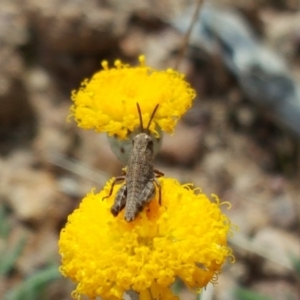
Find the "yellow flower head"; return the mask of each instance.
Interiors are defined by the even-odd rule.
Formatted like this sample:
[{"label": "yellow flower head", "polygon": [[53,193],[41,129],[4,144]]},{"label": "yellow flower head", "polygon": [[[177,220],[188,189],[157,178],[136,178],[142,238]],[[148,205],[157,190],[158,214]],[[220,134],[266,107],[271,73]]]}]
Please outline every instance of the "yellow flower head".
[{"label": "yellow flower head", "polygon": [[78,91],[72,91],[72,99],[75,103],[72,107],[72,114],[80,127],[87,129],[93,129],[98,132],[107,132],[110,136],[115,135],[122,139],[126,139],[128,134],[140,126],[140,123],[136,103],[140,105],[144,124],[147,124],[156,105],[159,104],[159,108],[155,115],[149,131],[158,135],[157,127],[164,131],[171,133],[180,117],[190,108],[192,100],[195,96],[195,92],[185,80],[183,75],[174,70],[170,69],[163,71],[159,71],[151,68],[145,64],[145,56],[139,56],[140,65],[135,67],[124,64],[117,60],[114,68],[109,68],[106,61],[102,62],[103,70],[98,72],[89,80],[84,81]]},{"label": "yellow flower head", "polygon": [[59,250],[62,257],[61,273],[69,277],[78,284],[73,296],[79,299],[83,293],[91,299],[95,299],[98,295],[104,299],[121,299],[124,291],[133,290],[140,294],[140,299],[151,299],[150,295],[156,299],[177,299],[170,290],[170,286],[178,276],[187,286],[198,291],[215,279],[227,257],[232,255],[231,250],[227,245],[227,237],[231,227],[229,220],[221,211],[219,201],[211,202],[204,194],[192,189],[190,185],[181,185],[174,179],[160,178],[162,204],[158,204],[158,195],[148,204],[135,220],[129,223],[124,220],[124,212],[120,213],[117,217],[113,217],[110,210],[120,185],[116,185],[112,196],[104,200],[101,199],[109,194],[112,181],[109,181],[102,191],[98,194],[90,193],[83,200],[79,208],[70,215],[66,226],[61,233],[59,243]]}]

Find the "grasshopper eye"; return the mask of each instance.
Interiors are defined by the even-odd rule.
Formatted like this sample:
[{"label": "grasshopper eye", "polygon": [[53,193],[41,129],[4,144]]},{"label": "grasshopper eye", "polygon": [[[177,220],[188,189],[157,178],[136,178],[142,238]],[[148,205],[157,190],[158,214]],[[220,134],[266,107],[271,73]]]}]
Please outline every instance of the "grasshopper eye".
[{"label": "grasshopper eye", "polygon": [[148,139],[147,148],[149,148],[153,149],[153,141],[151,138],[149,141]]}]

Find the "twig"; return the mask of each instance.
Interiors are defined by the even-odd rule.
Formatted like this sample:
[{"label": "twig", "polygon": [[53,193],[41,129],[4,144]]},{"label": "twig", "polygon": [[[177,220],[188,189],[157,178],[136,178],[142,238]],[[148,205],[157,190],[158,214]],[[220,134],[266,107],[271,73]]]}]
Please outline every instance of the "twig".
[{"label": "twig", "polygon": [[103,185],[107,180],[109,177],[109,175],[102,171],[96,170],[91,167],[86,165],[81,162],[74,159],[71,159],[58,152],[48,152],[47,154],[47,158],[48,162],[54,165],[73,173],[99,184],[99,185]]},{"label": "twig", "polygon": [[174,69],[177,70],[178,70],[179,65],[183,57],[193,28],[198,18],[198,17],[203,0],[198,0],[196,4],[196,6],[193,17],[192,16],[191,22],[188,29],[185,34],[183,40],[180,50],[174,65]]}]

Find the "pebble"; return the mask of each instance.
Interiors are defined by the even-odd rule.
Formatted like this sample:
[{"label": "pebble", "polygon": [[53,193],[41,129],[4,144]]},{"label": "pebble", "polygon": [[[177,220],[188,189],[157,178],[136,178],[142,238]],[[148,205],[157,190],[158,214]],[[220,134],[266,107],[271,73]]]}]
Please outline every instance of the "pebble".
[{"label": "pebble", "polygon": [[161,159],[178,164],[185,165],[187,166],[194,163],[201,155],[202,147],[202,139],[203,141],[202,131],[200,127],[190,127],[185,125],[181,122],[179,122],[176,127],[174,135],[164,135],[163,139],[162,146],[160,153]]},{"label": "pebble", "polygon": [[255,283],[252,287],[253,291],[254,291],[262,295],[262,296],[269,297],[268,299],[277,300],[289,299],[290,300],[297,300],[300,298],[299,297],[296,286],[286,281],[282,280],[259,280],[259,281]]},{"label": "pebble", "polygon": [[262,254],[266,258],[261,265],[262,272],[268,276],[282,276],[290,274],[293,268],[292,257],[299,260],[300,258],[300,242],[299,238],[292,234],[282,230],[269,227],[266,227],[257,232],[257,234],[253,238],[251,245],[257,252]]},{"label": "pebble", "polygon": [[7,181],[6,196],[7,201],[19,220],[32,223],[33,224],[40,224],[45,222],[49,222],[54,219],[57,221],[57,213],[62,215],[59,217],[63,218],[63,209],[61,212],[57,211],[57,207],[63,208],[61,206],[64,201],[63,195],[59,193],[56,181],[49,173],[42,170],[26,169],[19,169],[18,172],[14,172]]},{"label": "pebble", "polygon": [[299,217],[296,204],[293,199],[289,194],[285,193],[286,194],[281,194],[277,196],[275,196],[271,199],[273,200],[268,203],[268,213],[270,217],[271,224],[272,224],[277,227],[279,227],[285,229],[290,229],[294,228],[297,224],[299,219]]}]

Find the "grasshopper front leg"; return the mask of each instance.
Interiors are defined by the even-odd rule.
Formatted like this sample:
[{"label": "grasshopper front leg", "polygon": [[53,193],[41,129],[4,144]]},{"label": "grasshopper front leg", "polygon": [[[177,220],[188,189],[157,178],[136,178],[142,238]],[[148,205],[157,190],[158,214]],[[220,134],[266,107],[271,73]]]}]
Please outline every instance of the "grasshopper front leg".
[{"label": "grasshopper front leg", "polygon": [[165,174],[160,171],[156,169],[154,169],[154,175],[155,173],[154,181],[157,187],[158,187],[159,195],[159,199],[158,201],[160,206],[161,204],[161,186],[157,179],[155,178],[159,178],[163,176],[165,176],[163,175]]},{"label": "grasshopper front leg", "polygon": [[114,187],[116,183],[116,182],[121,181],[125,181],[125,177],[126,178],[124,175],[122,176],[115,177],[115,178],[112,183],[110,191],[108,195],[102,198],[102,200],[103,200],[110,197],[112,195]]}]

